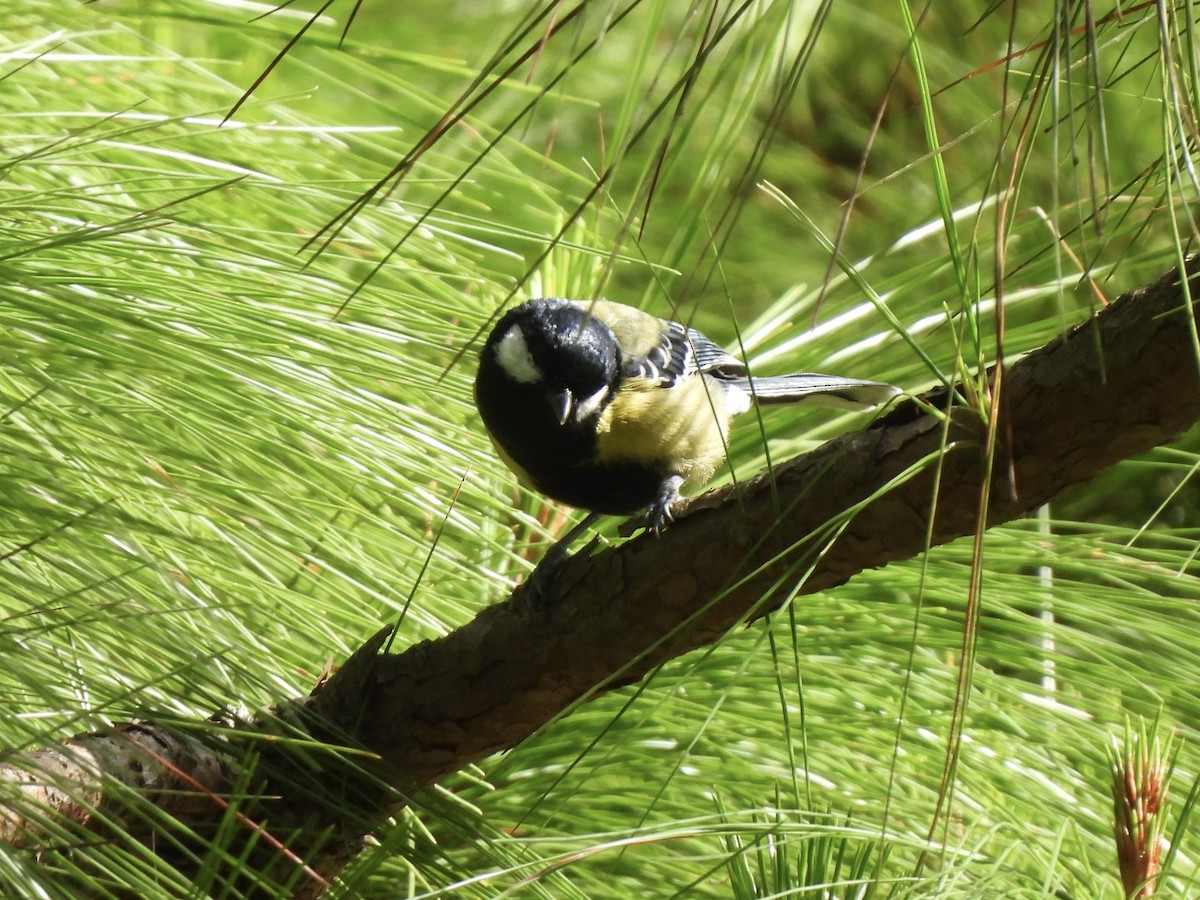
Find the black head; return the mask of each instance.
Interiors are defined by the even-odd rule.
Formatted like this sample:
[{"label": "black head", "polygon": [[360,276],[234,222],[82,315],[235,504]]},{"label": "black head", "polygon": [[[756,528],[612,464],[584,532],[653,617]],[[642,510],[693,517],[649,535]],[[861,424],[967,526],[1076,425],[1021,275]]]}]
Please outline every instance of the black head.
[{"label": "black head", "polygon": [[580,425],[597,417],[611,399],[616,387],[620,365],[620,349],[611,330],[582,305],[563,300],[544,299],[530,301],[510,311],[499,322],[485,345],[480,370],[480,377],[505,379],[527,397],[537,396],[546,405],[561,426]]}]

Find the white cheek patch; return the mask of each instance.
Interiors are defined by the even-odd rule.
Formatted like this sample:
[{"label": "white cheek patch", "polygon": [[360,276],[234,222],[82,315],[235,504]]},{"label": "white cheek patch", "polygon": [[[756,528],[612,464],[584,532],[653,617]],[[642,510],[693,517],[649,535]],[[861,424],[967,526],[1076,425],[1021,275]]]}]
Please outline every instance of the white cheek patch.
[{"label": "white cheek patch", "polygon": [[543,381],[543,374],[534,361],[530,352],[523,334],[519,326],[512,326],[497,343],[495,351],[498,364],[510,377],[519,382],[528,384]]},{"label": "white cheek patch", "polygon": [[576,402],[574,416],[575,421],[583,421],[595,414],[601,405],[608,396],[610,391],[608,386],[603,386],[591,395]]}]

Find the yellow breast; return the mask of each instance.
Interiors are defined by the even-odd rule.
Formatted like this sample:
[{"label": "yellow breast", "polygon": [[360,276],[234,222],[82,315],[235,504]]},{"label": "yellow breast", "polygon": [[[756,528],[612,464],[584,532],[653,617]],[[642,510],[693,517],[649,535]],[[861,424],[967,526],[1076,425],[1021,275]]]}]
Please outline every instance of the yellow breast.
[{"label": "yellow breast", "polygon": [[661,468],[664,473],[683,476],[686,487],[698,487],[710,478],[725,459],[729,418],[722,387],[714,381],[699,375],[684,379],[671,388],[664,388],[650,381],[627,380],[601,416],[597,437],[596,454],[598,462],[636,461]]}]

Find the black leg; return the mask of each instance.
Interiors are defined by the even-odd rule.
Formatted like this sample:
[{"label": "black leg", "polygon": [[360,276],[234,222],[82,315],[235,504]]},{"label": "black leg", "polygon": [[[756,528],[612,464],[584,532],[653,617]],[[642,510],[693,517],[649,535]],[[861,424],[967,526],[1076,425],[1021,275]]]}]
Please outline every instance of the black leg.
[{"label": "black leg", "polygon": [[589,529],[601,518],[602,514],[593,512],[588,514],[545,552],[523,587],[522,593],[528,592],[530,599],[535,605],[544,606],[549,595],[548,590],[559,567],[568,556],[568,549],[583,533]]},{"label": "black leg", "polygon": [[672,475],[664,479],[659,488],[658,495],[647,516],[648,527],[656,534],[660,533],[673,519],[672,510],[673,505],[680,499],[680,488],[684,480],[682,476]]}]

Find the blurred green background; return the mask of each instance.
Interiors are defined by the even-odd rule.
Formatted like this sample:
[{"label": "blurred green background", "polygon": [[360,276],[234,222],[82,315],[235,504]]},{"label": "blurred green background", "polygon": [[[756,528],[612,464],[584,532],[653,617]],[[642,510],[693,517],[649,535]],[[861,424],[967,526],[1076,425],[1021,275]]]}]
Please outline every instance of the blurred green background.
[{"label": "blurred green background", "polygon": [[[1126,290],[1158,278],[1190,248],[1194,233],[1197,59],[1191,6],[998,3],[967,13],[950,4],[585,2],[577,4],[331,2],[311,23],[308,7],[178,0],[26,0],[0,9],[0,649],[0,745],[15,753],[147,712],[200,720],[226,704],[262,705],[309,691],[320,671],[405,610],[396,649],[445,633],[507,594],[570,514],[517,487],[495,458],[469,399],[477,339],[504,304],[529,296],[609,297],[689,321],[766,371],[822,370],[894,382],[916,391],[1038,347]],[[1109,747],[1146,716],[1179,738],[1163,896],[1198,896],[1191,802],[1197,763],[1197,442],[1191,433],[1067,495],[1034,519],[991,530],[977,560],[967,539],[820,594],[567,715],[518,748],[455,778],[393,821],[347,871],[334,896],[1124,897],[1113,847]],[[0,854],[4,896],[242,896],[221,834],[192,882],[130,841]],[[734,430],[730,471],[741,478],[867,420],[823,411],[778,410]],[[979,625],[963,642],[972,568],[980,571]]]}]

